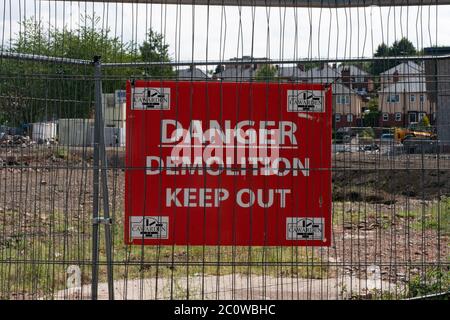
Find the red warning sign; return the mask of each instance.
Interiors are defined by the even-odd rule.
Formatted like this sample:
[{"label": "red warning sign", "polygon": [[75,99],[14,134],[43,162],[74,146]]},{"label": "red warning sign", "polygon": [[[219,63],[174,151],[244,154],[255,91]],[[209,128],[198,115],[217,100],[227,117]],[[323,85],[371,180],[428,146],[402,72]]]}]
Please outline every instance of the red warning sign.
[{"label": "red warning sign", "polygon": [[317,246],[329,246],[331,238],[331,123],[332,103],[331,87],[319,84],[204,82],[158,81],[136,81],[127,83],[125,226],[125,239],[127,243],[138,244],[187,245],[294,246],[300,245]]}]

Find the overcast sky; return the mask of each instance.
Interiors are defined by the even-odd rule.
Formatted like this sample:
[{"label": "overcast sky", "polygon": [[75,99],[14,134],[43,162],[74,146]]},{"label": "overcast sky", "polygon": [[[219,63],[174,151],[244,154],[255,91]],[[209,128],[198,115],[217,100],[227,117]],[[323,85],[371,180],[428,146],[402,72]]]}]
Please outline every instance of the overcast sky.
[{"label": "overcast sky", "polygon": [[134,40],[140,42],[145,38],[145,30],[151,27],[164,34],[169,45],[172,59],[179,60],[212,60],[227,59],[242,55],[287,59],[321,57],[351,57],[372,56],[373,50],[382,42],[390,43],[404,36],[408,38],[419,48],[435,45],[450,45],[450,6],[396,7],[385,8],[373,7],[346,9],[329,9],[225,7],[190,6],[138,4],[101,4],[31,0],[0,0],[1,28],[0,40],[5,46],[19,29],[19,21],[31,17],[40,17],[48,25],[60,27],[64,25],[74,28],[80,21],[80,13],[86,13],[90,15],[94,12],[101,17],[102,23],[109,26],[113,33],[127,41]]}]

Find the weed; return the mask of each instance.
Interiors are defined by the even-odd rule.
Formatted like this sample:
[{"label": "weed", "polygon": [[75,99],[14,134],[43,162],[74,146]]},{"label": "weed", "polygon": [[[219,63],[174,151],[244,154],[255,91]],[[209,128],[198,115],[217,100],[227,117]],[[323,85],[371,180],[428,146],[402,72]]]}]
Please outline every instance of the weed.
[{"label": "weed", "polygon": [[67,160],[69,156],[69,153],[67,149],[59,147],[55,150],[54,151],[54,155],[55,157],[60,159]]},{"label": "weed", "polygon": [[410,280],[408,285],[409,289],[409,297],[418,297],[450,291],[450,273],[448,270],[444,271],[443,270],[434,268],[428,271],[423,275],[418,275],[414,277]]}]

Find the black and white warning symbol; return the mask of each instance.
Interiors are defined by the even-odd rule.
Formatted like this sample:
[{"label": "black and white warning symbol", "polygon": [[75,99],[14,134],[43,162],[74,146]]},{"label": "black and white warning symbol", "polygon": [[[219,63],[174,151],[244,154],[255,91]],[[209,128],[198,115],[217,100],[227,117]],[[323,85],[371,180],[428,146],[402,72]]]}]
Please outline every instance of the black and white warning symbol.
[{"label": "black and white warning symbol", "polygon": [[134,110],[170,110],[170,88],[154,88],[156,87],[148,88],[141,88],[133,88],[131,92],[132,96],[132,104],[131,108]]},{"label": "black and white warning symbol", "polygon": [[168,239],[168,235],[169,217],[163,217],[149,216],[145,217],[139,216],[130,216],[130,227],[131,239]]},{"label": "black and white warning symbol", "polygon": [[287,90],[288,104],[288,112],[324,112],[323,95],[323,91],[317,90]]},{"label": "black and white warning symbol", "polygon": [[287,218],[286,225],[286,234],[287,240],[323,240],[324,218]]}]

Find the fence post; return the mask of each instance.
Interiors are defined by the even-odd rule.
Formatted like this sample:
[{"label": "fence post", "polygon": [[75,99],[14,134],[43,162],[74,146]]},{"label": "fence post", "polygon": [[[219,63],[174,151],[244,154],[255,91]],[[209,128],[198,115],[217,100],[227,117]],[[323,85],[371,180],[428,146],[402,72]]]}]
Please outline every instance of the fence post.
[{"label": "fence post", "polygon": [[93,146],[94,150],[93,179],[93,205],[92,238],[92,273],[91,296],[91,300],[97,300],[98,296],[98,257],[99,253],[98,246],[98,234],[99,226],[98,222],[99,214],[99,139],[100,141],[99,134],[100,129],[99,118],[99,110],[101,110],[101,91],[99,78],[100,66],[99,57],[94,57],[95,83],[95,111],[94,134],[94,139]]},{"label": "fence post", "polygon": [[[102,104],[102,77],[100,56],[95,56],[94,60],[95,76],[94,74],[95,84],[95,112],[94,135],[94,172],[93,177],[94,181],[93,186],[93,228],[92,263],[92,300],[98,299],[98,267],[99,249],[98,245],[99,237],[99,224],[105,224],[105,239],[107,267],[108,289],[109,299],[114,300],[113,270],[112,257],[112,244],[111,227],[112,221],[110,217],[109,206],[109,200],[107,180],[107,162],[104,132],[103,105]],[[99,214],[99,189],[100,179],[101,177],[102,188],[103,210],[103,218]]]}]

